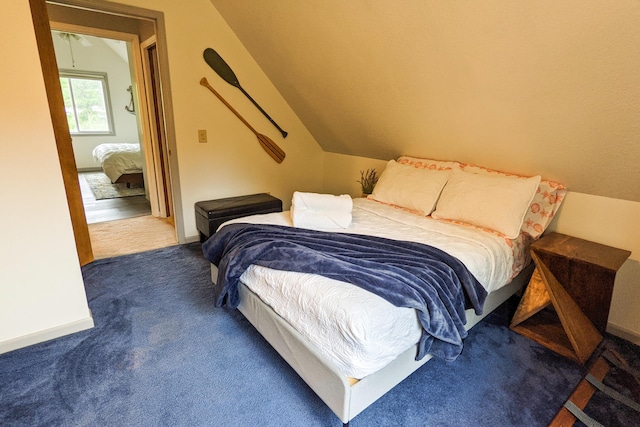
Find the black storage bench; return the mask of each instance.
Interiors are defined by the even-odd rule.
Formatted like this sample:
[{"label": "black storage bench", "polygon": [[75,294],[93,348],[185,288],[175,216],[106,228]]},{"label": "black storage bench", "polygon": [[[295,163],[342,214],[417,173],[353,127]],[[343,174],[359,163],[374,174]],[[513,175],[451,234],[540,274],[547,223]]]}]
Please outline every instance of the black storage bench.
[{"label": "black storage bench", "polygon": [[205,201],[195,203],[196,226],[199,232],[200,242],[203,242],[214,234],[219,226],[223,223],[229,220],[251,215],[276,212],[282,212],[282,200],[265,193],[234,197]]}]

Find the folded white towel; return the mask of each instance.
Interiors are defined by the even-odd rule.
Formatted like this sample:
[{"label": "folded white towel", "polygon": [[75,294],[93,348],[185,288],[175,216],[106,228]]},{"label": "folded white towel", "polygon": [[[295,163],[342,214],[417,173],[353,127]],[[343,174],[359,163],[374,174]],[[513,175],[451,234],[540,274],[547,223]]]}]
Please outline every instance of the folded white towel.
[{"label": "folded white towel", "polygon": [[349,195],[342,195],[338,196],[326,194],[294,192],[292,200],[291,211],[291,215],[294,226],[303,228],[314,229],[348,228],[352,220],[352,215],[353,201]]}]

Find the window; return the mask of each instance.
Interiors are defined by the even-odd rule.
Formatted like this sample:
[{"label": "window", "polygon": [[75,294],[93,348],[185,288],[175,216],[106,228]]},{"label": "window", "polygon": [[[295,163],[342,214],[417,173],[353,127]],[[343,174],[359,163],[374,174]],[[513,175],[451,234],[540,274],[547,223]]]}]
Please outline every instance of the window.
[{"label": "window", "polygon": [[60,70],[60,79],[66,114],[71,134],[77,135],[114,134],[108,91],[107,78],[105,73],[81,72]]}]

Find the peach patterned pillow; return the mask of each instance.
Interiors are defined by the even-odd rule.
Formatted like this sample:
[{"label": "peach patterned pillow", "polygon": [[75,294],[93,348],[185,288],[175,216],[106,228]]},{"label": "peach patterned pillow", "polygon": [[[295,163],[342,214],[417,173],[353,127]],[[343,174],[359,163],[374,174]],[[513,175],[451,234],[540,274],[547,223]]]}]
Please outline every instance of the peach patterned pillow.
[{"label": "peach patterned pillow", "polygon": [[410,166],[417,168],[427,169],[432,170],[447,170],[456,169],[460,167],[460,163],[453,161],[441,161],[428,159],[418,158],[407,156],[402,156],[398,158],[397,163]]},{"label": "peach patterned pillow", "polygon": [[[557,212],[566,194],[566,188],[561,184],[548,180],[542,179],[525,216],[521,229],[525,233],[536,239],[541,235],[548,226]],[[470,164],[459,164],[463,171],[479,174],[513,176],[519,176],[519,175],[502,172]]]}]

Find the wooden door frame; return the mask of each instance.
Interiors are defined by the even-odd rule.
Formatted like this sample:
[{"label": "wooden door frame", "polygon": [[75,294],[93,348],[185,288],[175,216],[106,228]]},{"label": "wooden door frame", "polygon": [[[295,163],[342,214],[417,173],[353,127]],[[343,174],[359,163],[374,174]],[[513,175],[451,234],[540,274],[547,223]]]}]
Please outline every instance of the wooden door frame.
[{"label": "wooden door frame", "polygon": [[45,0],[30,0],[30,4],[35,33],[52,122],[63,179],[80,265],[88,264],[94,259],[80,188],[74,153],[72,147],[71,137],[66,117],[52,37]]},{"label": "wooden door frame", "polygon": [[[75,8],[111,15],[123,16],[144,21],[149,21],[154,24],[161,74],[162,96],[167,154],[170,173],[170,190],[173,202],[173,217],[178,243],[186,243],[180,188],[174,119],[169,71],[168,55],[163,12],[109,2],[92,0],[29,0],[32,4],[32,12],[34,16],[34,26],[43,39],[48,39],[49,47],[49,58],[41,61],[45,80],[56,80],[58,87],[57,95],[63,106],[57,67],[46,7],[46,3]],[[64,149],[65,153],[70,153],[74,162],[60,160],[64,175],[76,180],[77,191],[70,185],[71,189],[66,191],[71,211],[73,206],[76,211],[83,211],[75,213],[76,219],[71,221],[74,227],[74,234],[80,234],[76,238],[79,254],[81,245],[88,245],[91,253],[90,243],[84,210],[77,180],[77,171],[73,154],[70,136],[65,139],[63,135],[60,139],[56,138],[57,143],[65,145]],[[68,136],[68,127],[63,107],[58,108],[50,107],[52,111],[52,121],[64,123]],[[59,116],[62,112],[61,117],[53,117],[56,110]],[[87,229],[85,240],[82,229]],[[144,103],[143,96],[139,96],[139,101]]]}]

